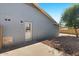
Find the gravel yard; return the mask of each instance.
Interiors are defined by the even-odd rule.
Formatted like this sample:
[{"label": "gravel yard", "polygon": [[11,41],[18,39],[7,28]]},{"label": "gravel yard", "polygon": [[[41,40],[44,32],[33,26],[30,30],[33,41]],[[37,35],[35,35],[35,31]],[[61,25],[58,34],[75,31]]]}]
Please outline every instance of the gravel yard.
[{"label": "gravel yard", "polygon": [[[54,38],[51,40],[49,40],[42,42],[60,51],[62,51],[67,54],[72,55],[76,55],[77,56],[78,55],[79,57],[79,38],[76,38],[75,35],[64,34],[60,34],[59,37]],[[48,42],[49,42],[49,43],[48,44]]]}]

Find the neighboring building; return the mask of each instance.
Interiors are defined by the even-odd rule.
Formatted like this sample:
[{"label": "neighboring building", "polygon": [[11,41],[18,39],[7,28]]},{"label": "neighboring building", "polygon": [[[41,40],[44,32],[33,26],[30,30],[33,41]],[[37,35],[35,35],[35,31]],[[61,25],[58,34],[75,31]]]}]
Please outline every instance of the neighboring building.
[{"label": "neighboring building", "polygon": [[[0,35],[3,39],[4,40],[0,39],[4,42],[0,44],[7,44],[11,43],[16,44],[16,43],[25,41],[38,40],[46,39],[50,37],[56,37],[58,34],[59,30],[58,25],[55,21],[56,20],[51,19],[53,18],[51,17],[43,10],[36,4],[32,4],[26,3],[27,4],[19,3],[8,3],[10,4],[5,3],[1,3],[0,6],[0,25],[2,30],[1,31],[2,34]],[[8,42],[10,43],[7,43]]]}]

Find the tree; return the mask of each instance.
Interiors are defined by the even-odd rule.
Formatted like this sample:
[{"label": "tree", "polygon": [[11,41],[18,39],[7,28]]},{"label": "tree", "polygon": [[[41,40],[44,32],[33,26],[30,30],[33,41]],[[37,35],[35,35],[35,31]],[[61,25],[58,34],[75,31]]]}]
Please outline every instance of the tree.
[{"label": "tree", "polygon": [[79,4],[75,5],[73,5],[73,6],[66,9],[61,18],[60,22],[60,26],[63,25],[65,25],[67,27],[73,27],[75,31],[76,35],[76,37],[78,37],[78,33],[77,30],[79,27]]}]

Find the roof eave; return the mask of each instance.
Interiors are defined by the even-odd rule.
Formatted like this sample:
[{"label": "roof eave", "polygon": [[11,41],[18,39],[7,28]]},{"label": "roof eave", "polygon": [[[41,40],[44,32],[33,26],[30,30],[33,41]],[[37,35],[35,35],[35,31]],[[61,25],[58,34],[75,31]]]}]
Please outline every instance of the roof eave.
[{"label": "roof eave", "polygon": [[[37,3],[32,3],[37,9],[49,18],[50,18],[49,21],[50,19],[53,23],[54,25],[59,27],[59,25],[50,15],[41,8],[39,7]],[[53,21],[54,21],[55,22],[53,22]]]}]

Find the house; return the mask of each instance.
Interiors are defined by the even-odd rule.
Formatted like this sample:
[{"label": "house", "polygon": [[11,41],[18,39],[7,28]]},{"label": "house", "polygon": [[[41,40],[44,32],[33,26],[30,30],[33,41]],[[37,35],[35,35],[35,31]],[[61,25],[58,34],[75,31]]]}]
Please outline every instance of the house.
[{"label": "house", "polygon": [[58,34],[59,30],[58,25],[52,17],[48,15],[45,11],[38,6],[38,4],[28,3],[1,3],[0,6],[0,39],[1,37],[0,42],[0,47],[2,47],[4,45],[17,44],[15,43],[26,41],[38,40],[42,40],[50,37],[56,37]]}]

